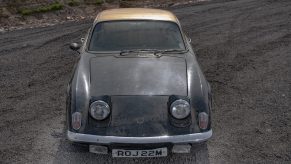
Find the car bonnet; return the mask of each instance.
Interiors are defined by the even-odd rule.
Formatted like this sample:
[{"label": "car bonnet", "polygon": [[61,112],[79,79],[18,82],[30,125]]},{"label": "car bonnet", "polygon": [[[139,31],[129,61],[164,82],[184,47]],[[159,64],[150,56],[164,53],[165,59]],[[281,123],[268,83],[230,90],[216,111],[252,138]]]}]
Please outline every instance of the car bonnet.
[{"label": "car bonnet", "polygon": [[183,95],[187,96],[187,71],[185,58],[183,57],[163,56],[159,58],[154,57],[146,58],[137,57],[135,58],[120,58],[113,56],[104,56],[90,59],[90,88],[91,96],[109,95]]}]

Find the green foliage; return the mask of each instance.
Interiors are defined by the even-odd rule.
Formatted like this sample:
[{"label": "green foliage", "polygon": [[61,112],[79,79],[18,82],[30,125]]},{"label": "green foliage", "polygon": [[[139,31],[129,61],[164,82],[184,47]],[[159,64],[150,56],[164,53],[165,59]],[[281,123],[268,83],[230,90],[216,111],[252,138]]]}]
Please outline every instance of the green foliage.
[{"label": "green foliage", "polygon": [[22,15],[30,15],[35,12],[33,11],[35,10],[27,9],[22,9],[18,12]]},{"label": "green foliage", "polygon": [[55,10],[59,10],[63,9],[63,5],[58,2],[56,3],[55,3],[49,6],[49,10],[50,8],[49,12],[51,9],[51,11]]},{"label": "green foliage", "polygon": [[68,3],[69,6],[79,6],[80,4],[81,3],[77,0],[70,0]]},{"label": "green foliage", "polygon": [[36,13],[42,13],[52,11],[59,10],[63,9],[63,5],[61,3],[57,2],[54,3],[46,6],[41,6],[37,8],[30,9],[26,8],[24,9],[20,9],[19,12],[21,15],[30,15]]},{"label": "green foliage", "polygon": [[97,0],[95,1],[96,5],[101,5],[103,2],[103,0]]}]

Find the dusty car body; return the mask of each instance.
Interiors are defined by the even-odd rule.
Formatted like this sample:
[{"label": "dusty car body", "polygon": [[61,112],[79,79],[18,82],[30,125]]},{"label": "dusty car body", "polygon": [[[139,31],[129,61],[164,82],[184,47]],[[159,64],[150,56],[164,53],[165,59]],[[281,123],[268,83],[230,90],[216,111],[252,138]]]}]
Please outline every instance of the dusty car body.
[{"label": "dusty car body", "polygon": [[103,11],[97,16],[82,45],[72,44],[71,48],[80,52],[80,58],[74,69],[73,75],[69,83],[67,91],[67,136],[70,141],[88,144],[91,152],[104,154],[111,153],[115,157],[152,157],[167,156],[170,152],[177,153],[189,153],[192,143],[207,141],[212,136],[211,121],[211,106],[212,102],[210,87],[201,70],[191,46],[190,41],[183,32],[177,18],[170,12],[164,10],[150,9],[140,9],[115,9]]}]

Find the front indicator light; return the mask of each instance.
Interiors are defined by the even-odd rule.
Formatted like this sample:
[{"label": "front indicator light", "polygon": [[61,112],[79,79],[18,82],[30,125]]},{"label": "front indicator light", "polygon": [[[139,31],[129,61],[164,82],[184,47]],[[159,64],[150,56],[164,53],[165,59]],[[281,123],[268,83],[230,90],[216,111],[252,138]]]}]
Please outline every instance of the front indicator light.
[{"label": "front indicator light", "polygon": [[200,129],[204,129],[203,130],[207,129],[208,125],[209,117],[207,113],[206,112],[202,112],[198,114],[199,125]]},{"label": "front indicator light", "polygon": [[80,112],[76,112],[72,114],[72,128],[75,130],[79,130],[81,126],[81,124],[82,116]]}]

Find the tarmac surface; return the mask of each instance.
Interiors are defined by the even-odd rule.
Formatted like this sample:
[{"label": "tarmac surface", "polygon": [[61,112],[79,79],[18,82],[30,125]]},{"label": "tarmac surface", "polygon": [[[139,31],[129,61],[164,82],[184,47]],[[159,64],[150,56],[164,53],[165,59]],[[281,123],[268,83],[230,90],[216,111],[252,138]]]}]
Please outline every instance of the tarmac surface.
[{"label": "tarmac surface", "polygon": [[212,112],[213,138],[205,144],[201,144],[194,147],[191,154],[177,154],[171,155],[166,158],[140,158],[126,159],[112,158],[108,155],[99,155],[88,153],[87,149],[76,147],[66,140],[65,129],[65,91],[74,65],[77,61],[76,53],[69,49],[69,44],[80,40],[93,22],[72,22],[49,27],[21,30],[0,34],[0,163],[291,163],[291,109],[290,105],[291,61],[291,0],[243,0],[206,2],[197,5],[178,7],[170,9],[178,16],[185,32],[191,39],[199,61],[204,72],[211,85],[214,96],[214,107]]}]

